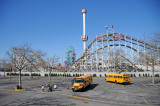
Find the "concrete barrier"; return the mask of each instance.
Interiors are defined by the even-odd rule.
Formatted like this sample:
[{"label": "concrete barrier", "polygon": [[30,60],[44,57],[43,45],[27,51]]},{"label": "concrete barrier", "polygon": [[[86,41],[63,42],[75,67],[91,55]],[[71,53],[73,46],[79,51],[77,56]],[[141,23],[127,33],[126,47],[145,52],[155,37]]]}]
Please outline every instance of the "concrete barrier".
[{"label": "concrete barrier", "polygon": [[[67,74],[65,75],[69,74],[68,75],[70,74],[72,76],[77,74],[82,75],[91,74],[92,76],[95,75],[98,77],[105,77],[105,74],[112,73],[110,72],[64,72],[66,73],[62,72],[52,72],[52,74],[57,74],[58,76],[58,74],[62,76],[62,75]],[[151,77],[152,76],[152,72],[123,72],[123,74],[128,74],[133,76],[134,77],[141,77],[139,76],[144,77],[147,75],[147,77]],[[49,72],[32,72],[32,74],[40,74],[41,76],[45,76],[45,74],[48,74],[49,76]],[[30,77],[31,73],[29,72],[22,72],[23,75],[28,74],[29,74]],[[159,74],[160,77],[160,72],[154,72],[154,75]],[[3,76],[4,76],[4,72],[0,72],[0,75]],[[8,75],[6,74],[11,72],[6,72],[5,72],[6,77]],[[13,72],[11,73],[15,73],[19,74],[19,72]]]}]

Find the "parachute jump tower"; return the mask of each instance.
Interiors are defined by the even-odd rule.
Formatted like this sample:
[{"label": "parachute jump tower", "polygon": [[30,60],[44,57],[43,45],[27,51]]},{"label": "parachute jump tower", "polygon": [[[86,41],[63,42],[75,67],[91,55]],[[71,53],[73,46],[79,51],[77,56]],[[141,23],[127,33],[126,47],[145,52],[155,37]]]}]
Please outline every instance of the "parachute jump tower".
[{"label": "parachute jump tower", "polygon": [[83,36],[82,37],[84,52],[86,48],[86,41],[88,40],[88,36],[86,34],[86,19],[85,14],[86,16],[87,10],[85,9],[82,10],[83,18]]}]

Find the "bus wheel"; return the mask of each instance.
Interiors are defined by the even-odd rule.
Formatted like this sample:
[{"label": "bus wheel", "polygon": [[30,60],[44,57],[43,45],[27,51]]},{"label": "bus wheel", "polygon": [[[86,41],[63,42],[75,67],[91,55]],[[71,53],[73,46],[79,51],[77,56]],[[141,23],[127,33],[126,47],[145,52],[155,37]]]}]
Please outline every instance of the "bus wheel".
[{"label": "bus wheel", "polygon": [[76,89],[72,88],[72,91],[75,92],[75,90]]},{"label": "bus wheel", "polygon": [[92,85],[90,84],[87,86],[90,87]]},{"label": "bus wheel", "polygon": [[117,84],[117,81],[115,81],[115,84]]}]

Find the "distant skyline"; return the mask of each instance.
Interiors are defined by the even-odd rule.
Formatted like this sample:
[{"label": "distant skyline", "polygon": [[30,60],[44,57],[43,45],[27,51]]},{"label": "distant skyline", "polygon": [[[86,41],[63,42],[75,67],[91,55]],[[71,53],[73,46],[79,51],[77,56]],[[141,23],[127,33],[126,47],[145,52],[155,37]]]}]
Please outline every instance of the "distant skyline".
[{"label": "distant skyline", "polygon": [[56,55],[61,59],[60,61],[62,62],[62,56],[64,62],[66,48],[71,45],[75,50],[76,54],[76,59],[82,55],[83,51],[83,42],[81,41],[81,37],[83,34],[83,26],[82,9],[87,9],[86,20],[86,32],[88,36],[87,46],[95,37],[106,33],[106,24],[109,28],[112,24],[116,33],[121,33],[142,40],[145,35],[148,41],[152,34],[156,32],[160,32],[160,0],[0,0],[0,53],[0,59],[6,58],[6,51],[12,47],[21,45],[27,42],[31,43],[31,47],[36,50],[41,50],[46,53],[48,57]]}]

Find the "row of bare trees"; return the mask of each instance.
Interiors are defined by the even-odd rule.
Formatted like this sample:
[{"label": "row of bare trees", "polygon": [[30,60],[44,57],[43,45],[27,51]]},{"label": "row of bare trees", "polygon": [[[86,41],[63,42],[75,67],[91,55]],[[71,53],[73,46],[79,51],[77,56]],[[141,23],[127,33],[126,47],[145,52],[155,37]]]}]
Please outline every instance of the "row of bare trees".
[{"label": "row of bare trees", "polygon": [[[155,64],[159,66],[160,66],[160,50],[159,50],[156,52],[155,52],[151,50],[150,50],[148,54],[150,54],[147,56],[151,57],[147,60],[151,63],[152,69],[152,84],[154,84],[155,83],[154,78],[154,68]],[[151,39],[151,43],[153,43],[153,44],[158,46],[159,48],[160,46],[160,33],[155,33],[153,37]]]},{"label": "row of bare trees", "polygon": [[[1,59],[0,62],[0,66],[4,68],[8,71],[11,72],[12,70],[15,71],[19,71],[19,87],[17,88],[22,88],[21,72],[24,71],[28,71],[28,69],[31,73],[31,79],[32,77],[32,72],[33,70],[37,71],[48,70],[50,73],[51,76],[51,72],[54,66],[55,67],[56,67],[56,63],[57,63],[59,59],[58,57],[54,55],[53,57],[48,57],[50,58],[44,59],[46,58],[46,54],[44,53],[40,50],[34,50],[32,49],[30,44],[26,43],[23,43],[25,44],[16,47],[12,47],[11,49],[7,51],[8,58],[6,59]],[[48,81],[51,81],[51,78],[49,78],[50,80]],[[3,72],[5,73],[5,71]],[[5,74],[3,75],[5,76]],[[10,78],[11,80],[11,77]]]}]

